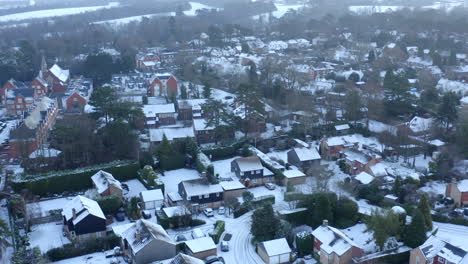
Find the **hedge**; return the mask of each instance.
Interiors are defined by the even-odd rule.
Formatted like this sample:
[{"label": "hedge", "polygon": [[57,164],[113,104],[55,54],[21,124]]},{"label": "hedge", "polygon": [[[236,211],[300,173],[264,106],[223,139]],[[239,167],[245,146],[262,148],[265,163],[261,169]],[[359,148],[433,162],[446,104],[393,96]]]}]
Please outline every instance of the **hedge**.
[{"label": "hedge", "polygon": [[201,150],[206,155],[211,158],[212,161],[230,158],[237,155],[237,151],[245,144],[245,141],[241,141],[235,143],[228,146],[221,146],[214,148]]},{"label": "hedge", "polygon": [[306,210],[302,210],[304,211],[299,211],[283,215],[283,218],[290,223],[290,224],[294,226],[298,226],[302,225],[307,224],[307,219],[308,211]]},{"label": "hedge", "polygon": [[449,223],[459,225],[468,226],[468,219],[462,218],[450,218],[446,216],[438,214],[434,214],[436,215],[432,215],[432,220],[436,222]]},{"label": "hedge", "polygon": [[97,201],[100,207],[105,214],[112,214],[116,212],[121,206],[122,204],[119,196],[115,195],[110,195],[112,196],[108,196],[100,197]]},{"label": "hedge", "polygon": [[268,195],[261,197],[257,198],[252,201],[247,203],[243,203],[237,210],[235,210],[233,214],[234,218],[237,218],[243,215],[251,210],[261,207],[268,203],[273,204],[275,203],[275,196],[273,195]]},{"label": "hedge", "polygon": [[70,170],[61,171],[38,175],[24,175],[11,179],[13,188],[17,192],[26,189],[37,195],[42,195],[54,193],[62,193],[66,191],[80,191],[91,188],[92,186],[91,176],[98,172],[100,170],[104,170],[112,174],[117,180],[124,181],[136,178],[139,167],[139,161],[116,161],[110,163]]},{"label": "hedge", "polygon": [[284,201],[288,201],[286,202],[292,201],[305,200],[311,197],[313,195],[311,194],[307,194],[296,192],[288,192],[284,193]]},{"label": "hedge", "polygon": [[81,243],[81,246],[78,247],[73,244],[67,244],[60,248],[56,248],[49,250],[46,254],[49,260],[53,262],[61,260],[75,257],[93,253],[112,249],[120,245],[120,240],[116,235],[111,235],[104,238],[98,238]]},{"label": "hedge", "polygon": [[307,231],[302,231],[304,232],[297,233],[296,236],[296,245],[299,257],[303,257],[307,255],[309,255],[313,253],[313,249],[314,239],[312,233]]},{"label": "hedge", "polygon": [[215,244],[218,244],[221,237],[221,236],[225,230],[225,222],[221,220],[217,220],[219,221],[216,221],[215,226],[214,224],[215,227],[213,231],[209,233],[209,236],[214,240]]}]

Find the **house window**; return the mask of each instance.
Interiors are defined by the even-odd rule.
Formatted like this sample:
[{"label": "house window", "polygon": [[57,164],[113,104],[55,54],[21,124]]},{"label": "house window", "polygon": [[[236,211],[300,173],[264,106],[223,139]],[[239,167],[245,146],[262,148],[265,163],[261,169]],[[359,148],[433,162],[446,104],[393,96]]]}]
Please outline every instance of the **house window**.
[{"label": "house window", "polygon": [[415,260],[416,258],[416,264],[421,264],[420,261],[420,257],[418,256],[416,256]]},{"label": "house window", "polygon": [[219,197],[220,195],[220,193],[216,193],[216,197]]},{"label": "house window", "polygon": [[199,195],[198,198],[201,199],[202,199],[202,195]]},{"label": "house window", "polygon": [[253,183],[257,183],[257,179],[252,179],[251,182]]},{"label": "house window", "polygon": [[243,176],[244,176],[244,172],[240,172],[240,175]]},{"label": "house window", "polygon": [[206,208],[207,206],[207,204],[200,204],[200,208]]},{"label": "house window", "polygon": [[18,103],[23,103],[23,99],[22,98],[18,98]]},{"label": "house window", "polygon": [[261,173],[261,170],[257,170],[256,173],[259,174]]},{"label": "house window", "polygon": [[209,198],[209,194],[206,194],[202,196],[205,198]]}]

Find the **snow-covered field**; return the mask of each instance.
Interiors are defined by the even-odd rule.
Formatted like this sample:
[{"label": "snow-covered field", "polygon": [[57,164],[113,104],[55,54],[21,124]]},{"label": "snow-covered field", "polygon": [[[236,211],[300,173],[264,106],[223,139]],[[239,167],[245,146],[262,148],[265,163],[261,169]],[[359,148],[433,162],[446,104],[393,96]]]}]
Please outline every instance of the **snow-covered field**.
[{"label": "snow-covered field", "polygon": [[[289,10],[297,10],[304,6],[302,5],[296,5],[298,4],[293,5],[289,5],[285,4],[275,3],[275,5],[277,9],[276,11],[272,12],[272,16],[276,18],[280,18],[284,16]],[[251,18],[255,19],[259,19],[261,17],[268,19],[268,17],[269,13],[261,13],[263,14],[256,15]]]},{"label": "snow-covered field", "polygon": [[40,247],[42,254],[53,248],[61,247],[66,244],[71,243],[69,239],[63,235],[63,224],[60,222],[56,223],[51,223],[36,225],[31,226],[32,232],[28,233],[28,236],[30,241],[30,245],[32,248],[36,247]]},{"label": "snow-covered field", "polygon": [[431,193],[435,195],[445,195],[446,186],[447,184],[443,182],[433,181],[431,182],[429,182],[425,184],[427,185],[419,189],[421,191],[425,193]]},{"label": "snow-covered field", "polygon": [[65,198],[61,198],[55,199],[42,201],[34,203],[30,203],[26,204],[26,207],[30,215],[34,215],[36,217],[43,217],[49,215],[49,211],[52,210],[58,210],[63,209],[64,206],[75,197],[63,197]]},{"label": "snow-covered field", "polygon": [[99,10],[99,9],[110,8],[116,7],[120,5],[118,2],[112,2],[107,5],[103,6],[79,7],[74,8],[70,8],[52,9],[35,11],[20,13],[5,15],[0,17],[0,22],[19,21],[29,19],[33,19],[53,17],[72,15]]}]

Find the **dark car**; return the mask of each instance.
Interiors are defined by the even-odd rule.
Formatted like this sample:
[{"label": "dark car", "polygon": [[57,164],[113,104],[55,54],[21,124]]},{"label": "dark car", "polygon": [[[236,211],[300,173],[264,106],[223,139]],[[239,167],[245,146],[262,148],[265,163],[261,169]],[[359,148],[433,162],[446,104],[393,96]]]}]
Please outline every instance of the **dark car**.
[{"label": "dark car", "polygon": [[214,256],[209,256],[204,260],[205,264],[213,264],[224,263],[224,259],[222,257]]},{"label": "dark car", "polygon": [[187,240],[185,236],[183,235],[177,235],[176,238],[176,242],[180,242],[185,241]]},{"label": "dark car", "polygon": [[115,215],[116,220],[120,222],[124,221],[125,219],[125,210],[123,208],[119,208],[118,212]]},{"label": "dark car", "polygon": [[147,210],[143,210],[142,213],[142,217],[145,219],[150,219],[151,217],[151,211]]}]

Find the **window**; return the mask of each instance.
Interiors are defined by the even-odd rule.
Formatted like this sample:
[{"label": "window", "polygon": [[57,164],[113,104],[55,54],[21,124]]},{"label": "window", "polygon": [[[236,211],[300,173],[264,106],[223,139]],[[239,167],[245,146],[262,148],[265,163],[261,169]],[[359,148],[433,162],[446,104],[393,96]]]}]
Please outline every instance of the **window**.
[{"label": "window", "polygon": [[216,197],[219,197],[220,195],[220,193],[216,193]]},{"label": "window", "polygon": [[251,179],[252,183],[257,183],[257,179],[252,179],[252,181]]},{"label": "window", "polygon": [[240,175],[243,176],[244,176],[244,172],[240,172]]},{"label": "window", "polygon": [[18,98],[18,103],[23,103],[23,99],[22,98]]},{"label": "window", "polygon": [[209,194],[206,194],[202,196],[205,198],[209,198]]},{"label": "window", "polygon": [[259,174],[261,173],[261,170],[257,170],[256,173]]},{"label": "window", "polygon": [[416,256],[415,260],[416,258],[416,264],[421,264],[420,261],[420,256]]},{"label": "window", "polygon": [[199,195],[198,198],[201,199],[202,199],[202,195]]}]

